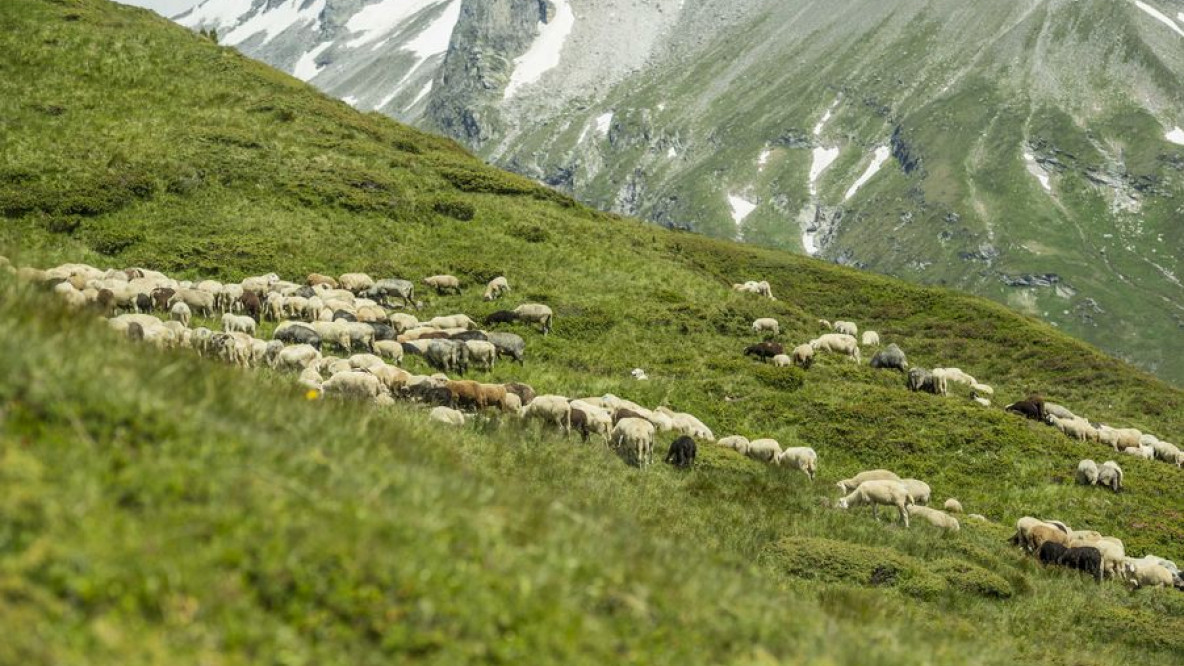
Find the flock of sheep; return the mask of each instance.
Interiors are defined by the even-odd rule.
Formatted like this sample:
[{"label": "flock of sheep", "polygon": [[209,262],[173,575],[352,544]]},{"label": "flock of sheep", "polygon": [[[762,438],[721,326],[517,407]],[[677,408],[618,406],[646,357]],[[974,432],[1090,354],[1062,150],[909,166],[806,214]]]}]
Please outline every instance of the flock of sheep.
[{"label": "flock of sheep", "polygon": [[[656,433],[676,433],[664,461],[681,468],[694,464],[698,442],[714,442],[755,460],[798,469],[812,481],[818,470],[818,455],[811,447],[782,447],[776,440],[735,435],[718,439],[698,417],[662,406],[652,409],[610,394],[572,399],[557,395],[537,395],[533,388],[520,382],[497,384],[450,378],[447,373],[464,374],[471,368],[489,371],[502,356],[524,364],[526,341],[515,333],[487,330],[463,313],[421,320],[407,310],[420,311],[413,282],[351,273],[335,278],[311,273],[302,284],[282,280],[275,274],[251,277],[237,283],[179,281],[147,269],[103,270],[83,264],[67,264],[46,270],[24,267],[15,269],[1,256],[0,264],[22,280],[49,288],[71,307],[99,311],[117,332],[163,349],[184,348],[243,367],[265,366],[297,372],[310,397],[333,395],[365,399],[384,406],[402,400],[430,406],[429,419],[453,426],[463,426],[473,413],[489,410],[554,426],[566,434],[577,431],[585,442],[594,434],[629,463],[643,468],[652,463]],[[1119,540],[1024,518],[1014,539],[1046,562],[1094,565],[1075,548],[1099,550],[1097,572],[1120,573],[1144,586],[1161,573],[1153,567],[1169,565],[1175,577],[1166,582],[1182,585],[1173,563],[1125,558]],[[878,519],[878,506],[895,507],[905,528],[913,516],[948,531],[958,532],[961,503],[950,497],[941,511],[928,507],[931,491],[927,483],[882,470],[871,470],[839,482],[838,509],[869,505]],[[1071,436],[1109,443],[1119,450],[1150,448],[1154,456],[1182,465],[1184,457],[1177,448],[1146,434],[1095,426],[1060,407],[1034,397],[1006,408],[1054,425]],[[817,352],[836,353],[861,362],[858,327],[852,321],[821,322],[830,332],[784,353],[784,347],[768,339],[746,348],[745,353],[781,366],[810,367]],[[905,372],[909,389],[947,395],[950,381],[968,384],[973,399],[987,407],[994,389],[956,368],[910,368],[903,351],[892,343],[872,356],[871,366]],[[551,331],[554,315],[547,305],[526,302],[511,310],[497,310],[483,319],[485,328],[513,322],[536,324],[543,335]],[[1078,481],[1121,489],[1122,472],[1111,460],[1099,467],[1084,460],[1078,470]],[[421,281],[439,294],[462,292],[455,276],[435,275]],[[483,299],[492,302],[512,292],[507,279],[499,276],[487,284]],[[775,300],[768,282],[751,281],[732,288]],[[774,337],[781,333],[777,320],[764,317],[753,322],[752,331]],[[410,356],[420,357],[434,374],[415,374],[399,366]],[[190,326],[194,315],[219,319],[221,330]],[[256,338],[259,321],[276,321],[271,341]],[[863,331],[863,346],[880,346],[878,333]],[[635,379],[646,379],[643,369],[633,370]]]},{"label": "flock of sheep", "polygon": [[1093,530],[1073,530],[1063,522],[1043,520],[1026,516],[1016,522],[1016,531],[1009,541],[1036,557],[1042,564],[1064,566],[1085,572],[1099,581],[1106,577],[1118,578],[1135,587],[1175,587],[1184,590],[1184,580],[1177,565],[1170,560],[1149,554],[1141,558],[1127,557],[1123,542],[1117,538],[1103,535]]}]

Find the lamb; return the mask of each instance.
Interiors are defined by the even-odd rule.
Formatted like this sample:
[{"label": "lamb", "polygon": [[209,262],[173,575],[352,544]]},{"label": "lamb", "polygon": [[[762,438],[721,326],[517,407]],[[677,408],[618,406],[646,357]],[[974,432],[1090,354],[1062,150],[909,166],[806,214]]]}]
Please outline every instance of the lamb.
[{"label": "lamb", "polygon": [[525,304],[517,306],[513,311],[519,320],[529,323],[538,323],[544,335],[550,332],[552,328],[553,315],[552,311],[548,306],[541,304]]},{"label": "lamb", "polygon": [[932,525],[948,531],[956,533],[960,531],[960,525],[956,518],[942,511],[923,506],[914,505],[910,505],[906,507],[910,516],[922,518]]},{"label": "lamb", "polygon": [[808,344],[797,345],[792,351],[791,358],[793,363],[799,367],[808,370],[812,365],[814,358],[814,348]]},{"label": "lamb", "polygon": [[851,334],[833,333],[823,335],[808,344],[816,351],[827,351],[842,354],[848,356],[858,365],[861,361],[861,354],[855,337]]},{"label": "lamb", "polygon": [[322,384],[322,390],[327,394],[335,393],[343,396],[367,399],[374,399],[384,392],[384,388],[376,377],[368,372],[355,371],[337,373]]},{"label": "lamb", "polygon": [[437,406],[432,409],[429,414],[430,420],[456,427],[463,427],[466,420],[464,413],[444,406]]},{"label": "lamb", "polygon": [[773,318],[758,318],[753,323],[751,328],[754,333],[768,332],[773,336],[779,335],[779,322]]},{"label": "lamb", "polygon": [[1096,577],[1097,581],[1101,583],[1103,576],[1103,555],[1097,548],[1087,546],[1081,547],[1069,547],[1058,559],[1058,563],[1073,569],[1079,570]]},{"label": "lamb", "polygon": [[553,395],[542,395],[535,398],[524,407],[523,418],[533,418],[552,423],[563,430],[565,434],[571,432],[571,407],[567,399],[561,396]]},{"label": "lamb", "polygon": [[1123,481],[1123,472],[1116,462],[1109,460],[1103,463],[1099,468],[1097,482],[1100,485],[1106,486],[1116,493],[1121,490]]},{"label": "lamb", "polygon": [[783,450],[774,458],[774,463],[778,466],[793,466],[805,473],[812,482],[817,472],[817,453],[810,447],[791,447]]},{"label": "lamb", "polygon": [[871,356],[871,367],[875,367],[882,370],[898,370],[902,372],[908,372],[908,358],[900,347],[894,342]]},{"label": "lamb", "polygon": [[1075,482],[1080,485],[1094,485],[1098,482],[1099,472],[1097,464],[1092,459],[1085,459],[1080,461],[1077,467],[1075,475]]},{"label": "lamb", "polygon": [[614,426],[610,436],[610,441],[614,449],[628,461],[639,466],[644,467],[652,463],[652,454],[654,434],[654,426],[647,420],[635,418],[626,418],[617,422]]},{"label": "lamb", "polygon": [[725,448],[732,449],[743,455],[747,455],[748,446],[750,442],[748,438],[740,435],[735,435],[718,439],[717,444]]},{"label": "lamb", "polygon": [[630,372],[630,376],[634,379],[638,381],[648,381],[649,378],[644,369],[640,368],[635,368]]},{"label": "lamb", "polygon": [[990,400],[979,395],[977,391],[972,391],[970,397],[971,400],[977,404],[983,407],[989,407],[992,405]]},{"label": "lamb", "polygon": [[498,276],[489,281],[485,292],[482,299],[486,301],[491,301],[501,297],[502,295],[511,291],[510,287],[507,280],[504,276]]},{"label": "lamb", "polygon": [[355,294],[370,289],[375,286],[375,281],[369,275],[362,273],[348,273],[340,276],[338,281],[341,288]]},{"label": "lamb", "polygon": [[936,375],[921,367],[913,367],[908,371],[907,380],[907,386],[910,391],[924,391],[935,395],[944,396],[948,395],[948,385],[944,377]]},{"label": "lamb", "polygon": [[512,333],[496,332],[490,332],[486,334],[488,342],[494,345],[499,356],[508,356],[521,365],[524,365],[525,341],[519,336]]},{"label": "lamb", "polygon": [[188,327],[191,320],[191,309],[183,302],[176,302],[169,310],[171,319],[179,322],[184,326]]},{"label": "lamb", "polygon": [[487,371],[492,371],[497,357],[497,347],[488,341],[470,340],[469,341],[463,341],[468,350],[468,355],[473,365],[482,370]]},{"label": "lamb", "polygon": [[385,365],[385,362],[379,357],[372,354],[364,353],[362,354],[354,354],[347,359],[350,367],[354,369],[369,369],[373,367]]},{"label": "lamb", "polygon": [[869,330],[863,332],[860,340],[862,346],[878,346],[881,344],[878,332]]},{"label": "lamb", "polygon": [[254,335],[256,330],[256,324],[255,320],[247,316],[242,316],[226,313],[221,317],[223,332],[242,332],[250,335]]},{"label": "lamb", "polygon": [[768,462],[774,462],[782,452],[780,445],[775,439],[764,438],[760,439],[752,440],[747,447],[746,455],[753,459]]},{"label": "lamb", "polygon": [[876,469],[862,472],[849,479],[842,480],[837,483],[839,489],[843,492],[850,492],[855,489],[863,483],[870,481],[890,480],[896,482],[900,482],[900,477],[890,471],[882,469]]},{"label": "lamb", "polygon": [[871,480],[860,484],[848,495],[838,500],[836,504],[837,508],[845,509],[863,504],[871,504],[873,512],[873,517],[878,520],[878,505],[895,506],[898,510],[900,518],[906,528],[909,527],[909,513],[908,509],[909,497],[907,489],[897,481],[891,480]]},{"label": "lamb", "polygon": [[901,482],[909,492],[910,498],[912,503],[922,505],[926,505],[930,502],[931,492],[930,486],[924,482],[916,479],[904,479]]},{"label": "lamb", "polygon": [[423,279],[424,284],[435,289],[438,294],[443,294],[447,291],[457,294],[461,293],[460,283],[459,279],[451,275],[435,275]]},{"label": "lamb", "polygon": [[687,468],[693,466],[697,453],[697,446],[694,440],[690,437],[685,435],[679,437],[672,443],[664,460],[665,463],[670,464],[677,468]]},{"label": "lamb", "polygon": [[773,365],[776,367],[790,367],[793,363],[791,357],[787,355],[783,354],[777,354],[772,359]]},{"label": "lamb", "polygon": [[963,508],[960,502],[954,498],[948,498],[942,507],[949,513],[963,513]]},{"label": "lamb", "polygon": [[837,320],[833,324],[832,328],[835,333],[848,335],[854,337],[858,335],[858,327],[854,322]]},{"label": "lamb", "polygon": [[755,356],[763,361],[784,353],[784,349],[781,344],[773,342],[762,342],[756,344],[750,345],[744,349],[744,355],[749,356]]}]

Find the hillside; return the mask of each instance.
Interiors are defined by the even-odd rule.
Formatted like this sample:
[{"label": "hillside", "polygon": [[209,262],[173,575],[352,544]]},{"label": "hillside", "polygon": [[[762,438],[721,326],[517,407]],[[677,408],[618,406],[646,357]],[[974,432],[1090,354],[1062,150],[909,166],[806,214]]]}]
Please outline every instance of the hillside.
[{"label": "hillside", "polygon": [[1179,384],[1184,380],[1182,242],[1176,223],[1184,163],[1182,101],[1184,5],[1176,0],[1030,0],[1002,3],[852,0],[831,3],[777,0],[627,2],[623,0],[377,0],[366,2],[327,0],[294,12],[299,2],[256,3],[240,14],[215,11],[224,4],[209,1],[179,19],[188,26],[217,26],[229,43],[365,110],[375,110],[449,136],[501,166],[551,184],[596,207],[719,236],[799,251],[921,283],[947,285],[1009,304]]},{"label": "hillside", "polygon": [[[357,270],[412,278],[448,271],[467,281],[463,296],[431,297],[424,314],[489,313],[476,285],[502,272],[514,283],[514,302],[545,301],[557,312],[553,335],[529,334],[525,367],[502,365],[481,380],[523,380],[546,392],[575,396],[612,394],[696,413],[715,430],[813,446],[822,460],[817,482],[704,444],[696,470],[632,470],[601,448],[503,422],[450,433],[429,426],[419,410],[304,401],[288,375],[237,372],[182,354],[157,354],[119,342],[88,319],[56,312],[45,295],[5,290],[0,312],[0,438],[0,608],[9,639],[0,644],[0,663],[253,663],[270,658],[299,664],[492,661],[678,663],[1177,663],[1184,648],[1184,597],[1172,590],[1129,591],[1061,570],[1046,571],[1004,543],[1017,516],[1038,514],[1122,537],[1129,551],[1184,559],[1180,469],[1123,456],[1128,491],[1118,494],[1071,485],[1076,461],[1108,452],[958,395],[944,398],[908,393],[899,375],[826,357],[806,373],[766,368],[741,356],[754,317],[776,316],[788,342],[815,337],[818,317],[851,319],[905,348],[914,364],[959,366],[995,387],[997,406],[1036,391],[1098,421],[1134,426],[1178,442],[1184,432],[1184,393],[1047,325],[986,300],[855,271],[791,253],[680,233],[591,210],[526,179],[489,168],[453,143],[350,108],[285,75],[147,13],[95,0],[16,0],[1,6],[0,149],[1,244],[15,263],[44,266],[72,259],[104,266],[142,265],[180,276],[231,279],[272,271],[287,277]],[[881,465],[920,479],[992,520],[947,537],[920,524],[907,531],[832,509],[836,480]],[[731,282],[764,278],[773,283],[776,303],[731,292]],[[634,366],[647,369],[648,383],[628,377]]]}]

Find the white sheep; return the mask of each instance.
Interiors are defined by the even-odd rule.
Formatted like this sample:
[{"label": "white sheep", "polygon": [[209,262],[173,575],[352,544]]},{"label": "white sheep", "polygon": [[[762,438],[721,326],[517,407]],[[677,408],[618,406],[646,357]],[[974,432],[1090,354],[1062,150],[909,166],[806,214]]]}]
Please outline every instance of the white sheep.
[{"label": "white sheep", "polygon": [[1172,587],[1174,579],[1172,572],[1160,564],[1136,560],[1125,560],[1122,573],[1127,583],[1131,584],[1133,588],[1148,587]]},{"label": "white sheep", "polygon": [[849,479],[839,481],[837,485],[842,492],[850,492],[863,483],[869,481],[889,480],[899,482],[901,477],[890,471],[882,469],[876,469],[862,472]]},{"label": "white sheep", "polygon": [[454,329],[475,330],[480,327],[476,322],[466,315],[462,314],[435,317],[426,324],[429,326],[438,329]]},{"label": "white sheep", "polygon": [[871,504],[873,512],[873,517],[878,520],[878,505],[895,506],[898,510],[900,518],[906,528],[909,527],[909,514],[908,510],[909,498],[908,490],[898,481],[888,480],[871,480],[860,484],[854,491],[837,501],[836,507],[842,509],[848,509],[855,506]]},{"label": "white sheep", "polygon": [[791,447],[783,450],[775,457],[774,462],[777,466],[790,466],[795,467],[805,473],[812,482],[817,472],[817,453],[810,447]]},{"label": "white sheep", "polygon": [[837,333],[849,335],[853,337],[858,336],[858,327],[854,322],[837,320],[833,323],[832,330]]},{"label": "white sheep", "polygon": [[1075,478],[1076,483],[1082,485],[1094,485],[1098,482],[1099,472],[1099,468],[1095,461],[1088,459],[1082,459],[1079,463],[1076,469]]},{"label": "white sheep", "polygon": [[751,440],[747,448],[746,455],[751,458],[766,462],[773,462],[782,451],[780,444],[775,439],[766,438]]},{"label": "white sheep", "polygon": [[552,331],[553,314],[551,309],[546,305],[534,303],[528,303],[516,307],[513,311],[518,317],[519,320],[529,323],[538,323],[544,335]]},{"label": "white sheep", "polygon": [[497,349],[495,345],[487,341],[477,340],[468,340],[464,343],[467,348],[470,362],[479,369],[486,371],[492,371],[494,367],[497,357]]},{"label": "white sheep", "polygon": [[1046,417],[1046,421],[1071,438],[1081,441],[1096,441],[1098,433],[1087,421],[1078,417],[1071,419],[1062,418],[1049,413]]},{"label": "white sheep", "polygon": [[903,479],[901,482],[909,492],[912,503],[923,505],[928,505],[931,495],[931,487],[926,483],[916,479],[908,478],[910,479]]},{"label": "white sheep", "polygon": [[276,357],[275,364],[276,368],[302,371],[322,358],[320,352],[310,345],[302,344],[284,348]]},{"label": "white sheep", "polygon": [[1174,444],[1162,441],[1158,441],[1152,445],[1156,459],[1174,464],[1179,467],[1184,466],[1184,453]]},{"label": "white sheep", "polygon": [[464,426],[466,419],[465,414],[457,410],[442,406],[437,406],[430,411],[429,416],[430,420],[442,423],[451,426],[460,427]]},{"label": "white sheep", "polygon": [[979,395],[977,391],[972,391],[970,397],[971,400],[977,404],[983,407],[990,407],[992,403],[988,398],[983,397]]},{"label": "white sheep", "polygon": [[171,306],[170,311],[170,318],[175,321],[179,322],[183,325],[187,327],[191,320],[192,314],[190,308],[184,302],[178,301]]},{"label": "white sheep", "polygon": [[403,312],[397,312],[389,315],[388,322],[396,332],[397,334],[401,334],[409,330],[414,329],[420,326],[418,319],[414,316]]},{"label": "white sheep", "polygon": [[366,353],[352,355],[347,359],[350,367],[354,369],[360,369],[367,370],[374,367],[386,365],[384,360],[377,355]]},{"label": "white sheep", "polygon": [[633,379],[640,381],[647,381],[649,378],[645,371],[641,368],[634,368],[630,374]]},{"label": "white sheep", "polygon": [[807,343],[795,347],[791,353],[791,359],[793,364],[804,369],[809,369],[813,362],[815,352],[813,346]]},{"label": "white sheep", "polygon": [[816,351],[827,351],[848,356],[857,364],[861,362],[860,350],[856,338],[851,334],[833,333],[823,335],[809,343],[812,349]]},{"label": "white sheep", "polygon": [[792,365],[793,361],[789,355],[781,354],[777,354],[772,359],[773,365],[776,367],[788,367]]},{"label": "white sheep", "polygon": [[221,318],[223,332],[240,332],[255,335],[256,325],[255,320],[248,316],[243,316],[226,313]]},{"label": "white sheep", "polygon": [[772,336],[776,336],[780,334],[779,323],[775,318],[759,318],[753,321],[751,328],[753,332],[756,333],[769,332]]},{"label": "white sheep", "polygon": [[881,344],[879,334],[875,331],[868,330],[863,332],[860,339],[863,346],[878,346]]},{"label": "white sheep", "polygon": [[956,382],[965,384],[972,387],[980,383],[976,379],[958,368],[935,368],[930,372],[935,376],[944,378],[948,382]]},{"label": "white sheep", "polygon": [[948,498],[945,502],[943,507],[947,513],[963,513],[963,508],[961,502],[954,498]]},{"label": "white sheep", "polygon": [[374,342],[374,350],[377,355],[387,360],[396,365],[400,364],[404,355],[404,350],[401,343],[393,340],[384,340]]},{"label": "white sheep", "polygon": [[351,292],[355,294],[361,291],[372,288],[374,284],[373,278],[366,274],[362,273],[348,273],[340,276],[338,283],[341,289]]},{"label": "white sheep", "polygon": [[523,408],[522,417],[528,419],[532,418],[551,423],[562,429],[565,434],[570,432],[571,426],[571,408],[567,398],[556,395],[539,395]]},{"label": "white sheep", "polygon": [[660,407],[653,411],[663,414],[673,419],[670,429],[698,440],[710,442],[715,442],[714,433],[700,420],[692,414],[680,412],[675,412],[665,407]]},{"label": "white sheep", "polygon": [[320,392],[322,389],[323,378],[318,371],[314,368],[309,367],[302,370],[298,379],[298,383],[306,388]]},{"label": "white sheep", "polygon": [[1134,447],[1123,449],[1122,453],[1128,454],[1137,457],[1148,460],[1152,460],[1155,456],[1155,452],[1153,447],[1140,445],[1139,447]]},{"label": "white sheep", "polygon": [[750,440],[744,436],[738,435],[732,435],[720,439],[716,442],[720,446],[734,450],[743,455],[747,455],[748,447]]},{"label": "white sheep", "polygon": [[1118,464],[1112,460],[1107,460],[1099,468],[1097,484],[1108,487],[1115,492],[1119,492],[1122,488],[1124,475],[1122,470]]},{"label": "white sheep", "polygon": [[975,383],[971,385],[972,391],[978,394],[989,396],[994,396],[994,389],[989,385],[981,383]]},{"label": "white sheep", "polygon": [[601,435],[605,442],[608,443],[613,425],[612,416],[607,410],[595,404],[578,399],[570,401],[571,408],[580,410],[586,415],[586,419],[588,430],[594,433]]},{"label": "white sheep", "polygon": [[511,291],[510,286],[507,280],[504,276],[499,276],[490,280],[483,296],[483,300],[487,301],[491,301],[501,297],[502,295]]},{"label": "white sheep", "polygon": [[629,417],[620,419],[613,428],[610,437],[611,444],[621,455],[632,457],[632,462],[642,467],[652,464],[653,442],[655,432],[653,424],[643,419]]},{"label": "white sheep", "polygon": [[931,524],[942,529],[957,533],[960,529],[960,525],[956,518],[942,511],[925,506],[914,505],[910,505],[906,508],[910,516],[922,518]]},{"label": "white sheep", "polygon": [[433,288],[439,293],[443,293],[447,290],[457,294],[461,293],[460,282],[457,277],[450,275],[435,275],[423,279],[424,284]]}]

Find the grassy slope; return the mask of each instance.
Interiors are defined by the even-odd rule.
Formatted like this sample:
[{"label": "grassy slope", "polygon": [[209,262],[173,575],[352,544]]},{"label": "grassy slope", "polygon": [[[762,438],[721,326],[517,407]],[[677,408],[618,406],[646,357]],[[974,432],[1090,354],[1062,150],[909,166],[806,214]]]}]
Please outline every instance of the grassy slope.
[{"label": "grassy slope", "polygon": [[[1068,663],[1171,663],[1184,648],[1184,626],[1153,614],[1180,611],[1179,595],[1095,587],[1071,575],[1043,572],[1002,545],[1005,527],[969,525],[954,539],[920,528],[904,532],[820,508],[836,479],[873,465],[928,479],[940,499],[954,494],[971,510],[1005,523],[1028,512],[1123,536],[1130,550],[1183,558],[1178,469],[1125,459],[1130,492],[1116,495],[1070,485],[1075,460],[1106,452],[967,401],[908,394],[897,376],[825,359],[805,377],[758,367],[738,356],[752,318],[774,314],[793,341],[814,335],[816,317],[852,318],[907,349],[915,363],[956,365],[995,385],[1002,403],[1035,389],[1094,418],[1136,425],[1179,440],[1183,394],[1042,324],[982,300],[849,271],[788,254],[671,233],[583,209],[523,180],[484,168],[452,145],[326,99],[296,82],[142,12],[103,3],[17,1],[0,7],[1,71],[3,240],[32,264],[79,258],[103,265],[143,264],[188,276],[359,270],[413,277],[450,270],[473,282],[504,271],[515,286],[514,299],[546,300],[558,313],[555,335],[528,337],[530,363],[491,374],[568,395],[612,393],[695,412],[722,434],[767,435],[816,447],[823,460],[819,484],[708,448],[691,474],[628,471],[598,448],[583,449],[511,427],[442,436],[414,416],[299,404],[280,377],[250,378],[183,358],[148,356],[120,346],[110,359],[95,351],[111,341],[79,322],[36,317],[20,302],[3,306],[2,345],[23,350],[0,359],[4,501],[0,506],[0,570],[7,626],[19,627],[0,662],[175,661],[216,654],[233,663],[286,654],[292,662],[541,657],[549,660],[742,661],[795,656],[865,663],[871,647],[886,662],[1040,659]],[[772,303],[734,296],[725,284],[757,276],[770,278],[782,300]],[[431,303],[429,313],[489,311],[472,290]],[[654,377],[644,385],[625,381],[635,365]],[[467,223],[435,212],[474,209]]]}]

